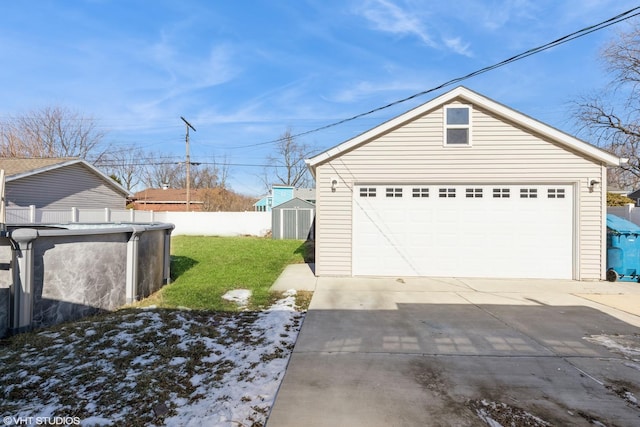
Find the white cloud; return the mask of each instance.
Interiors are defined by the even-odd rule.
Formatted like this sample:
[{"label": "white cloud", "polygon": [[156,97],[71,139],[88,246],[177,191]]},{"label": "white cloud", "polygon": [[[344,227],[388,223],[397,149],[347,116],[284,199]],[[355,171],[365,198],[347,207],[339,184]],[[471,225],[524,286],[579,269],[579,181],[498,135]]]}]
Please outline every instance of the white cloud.
[{"label": "white cloud", "polygon": [[[464,42],[460,36],[442,37],[442,42],[435,41],[431,33],[437,33],[437,27],[431,28],[427,26],[426,21],[429,14],[439,8],[427,2],[410,3],[405,6],[395,3],[391,0],[367,0],[359,13],[370,22],[376,30],[400,36],[413,36],[422,41],[426,46],[437,49],[447,49],[453,53],[465,56],[472,56],[469,43]],[[512,0],[518,2],[525,0]]]},{"label": "white cloud", "polygon": [[366,98],[371,98],[377,94],[395,92],[406,94],[407,93],[416,92],[424,89],[424,78],[410,78],[407,73],[402,73],[403,78],[399,80],[383,81],[361,81],[344,89],[339,91],[332,95],[324,98],[331,102],[346,103],[351,103],[359,101]]},{"label": "white cloud", "polygon": [[361,12],[363,16],[371,22],[377,30],[403,36],[406,35],[412,35],[417,37],[423,41],[427,46],[434,47],[438,46],[431,38],[422,22],[410,13],[404,10],[399,6],[387,0],[371,0],[366,3]]},{"label": "white cloud", "polygon": [[494,31],[498,30],[503,27],[512,20],[521,19],[533,19],[533,15],[531,12],[539,7],[535,4],[528,0],[509,0],[505,1],[501,1],[497,4],[487,5],[476,5],[479,9],[468,17],[478,22],[489,30]]},{"label": "white cloud", "polygon": [[149,48],[149,55],[157,68],[165,71],[171,77],[167,83],[175,84],[174,90],[178,91],[202,88],[213,86],[229,81],[239,72],[239,67],[233,63],[233,47],[226,44],[220,44],[210,47],[208,51],[197,51],[182,49],[167,35],[163,34],[161,40]]},{"label": "white cloud", "polygon": [[469,48],[469,43],[464,43],[459,36],[454,38],[446,38],[443,40],[445,44],[448,48],[454,52],[466,56],[471,57],[473,56]]}]

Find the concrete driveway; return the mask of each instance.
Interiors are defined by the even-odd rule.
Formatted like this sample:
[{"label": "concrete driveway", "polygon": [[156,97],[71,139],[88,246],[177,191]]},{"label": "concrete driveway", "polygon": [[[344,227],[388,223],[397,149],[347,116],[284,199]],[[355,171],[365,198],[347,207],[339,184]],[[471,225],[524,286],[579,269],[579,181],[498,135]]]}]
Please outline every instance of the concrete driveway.
[{"label": "concrete driveway", "polygon": [[314,278],[308,268],[294,267],[301,288],[316,288],[313,298],[268,422],[268,427],[301,426],[499,426],[587,425],[640,426],[640,320],[640,284],[534,280]]}]

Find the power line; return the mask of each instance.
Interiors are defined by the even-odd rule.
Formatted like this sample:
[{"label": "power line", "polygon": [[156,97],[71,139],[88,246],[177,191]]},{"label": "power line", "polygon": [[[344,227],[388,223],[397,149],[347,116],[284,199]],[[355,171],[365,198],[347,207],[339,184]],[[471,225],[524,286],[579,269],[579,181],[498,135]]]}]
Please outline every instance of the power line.
[{"label": "power line", "polygon": [[[414,94],[407,97],[356,115],[309,130],[289,136],[294,138],[307,135],[338,126],[409,101],[452,85],[456,84],[536,54],[603,29],[632,18],[639,15],[640,5],[596,24],[585,27],[579,30],[542,45],[527,50],[504,60],[472,72],[460,77],[454,78],[434,87]],[[227,147],[225,149],[237,149],[254,147],[277,143],[283,140],[283,138],[278,138],[272,140],[250,144]],[[153,165],[167,164],[165,162],[147,162],[138,164],[131,164],[132,166]],[[240,163],[236,164],[228,164],[229,166],[248,167],[254,166],[258,167],[271,165],[254,165]],[[215,162],[197,162],[203,164],[220,164]],[[126,147],[115,151],[127,151],[130,149]],[[115,166],[114,162],[109,166]],[[155,145],[158,143],[148,144]],[[157,158],[149,160],[157,160]]]},{"label": "power line", "polygon": [[[314,133],[346,123],[400,104],[441,89],[504,66],[517,61],[560,45],[603,29],[618,23],[632,18],[639,15],[640,5],[599,23],[586,27],[540,46],[530,49],[504,60],[494,64],[477,70],[463,76],[452,79],[432,88],[419,92],[407,97],[356,115],[316,128],[296,134],[287,136],[295,138]],[[283,138],[279,138],[274,140],[234,147],[227,147],[230,149],[237,149],[253,147],[277,143],[283,140]]]},{"label": "power line", "polygon": [[[144,161],[129,163],[124,163],[116,161],[110,161],[101,161],[94,164],[98,167],[106,167],[129,166],[149,166],[172,165],[185,165],[185,160],[165,161],[150,161],[142,162]],[[209,161],[192,161],[190,165],[214,165],[224,167],[228,166],[241,167],[270,167],[275,165],[273,164],[260,164],[238,163],[232,163],[220,161],[221,162]]]}]

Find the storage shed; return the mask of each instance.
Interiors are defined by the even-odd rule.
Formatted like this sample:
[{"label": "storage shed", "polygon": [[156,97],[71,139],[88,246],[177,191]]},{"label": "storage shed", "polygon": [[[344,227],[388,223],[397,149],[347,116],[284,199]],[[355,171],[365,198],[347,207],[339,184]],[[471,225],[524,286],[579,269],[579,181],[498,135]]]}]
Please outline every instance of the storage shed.
[{"label": "storage shed", "polygon": [[622,159],[466,88],[459,87],[306,161],[316,180],[316,274],[320,276],[424,276],[585,279],[604,279],[606,271],[606,197],[607,167],[621,165]]},{"label": "storage shed", "polygon": [[272,235],[273,239],[291,239],[304,240],[314,237],[309,233],[312,233],[313,222],[315,213],[315,205],[307,201],[297,198],[290,200],[272,208]]}]

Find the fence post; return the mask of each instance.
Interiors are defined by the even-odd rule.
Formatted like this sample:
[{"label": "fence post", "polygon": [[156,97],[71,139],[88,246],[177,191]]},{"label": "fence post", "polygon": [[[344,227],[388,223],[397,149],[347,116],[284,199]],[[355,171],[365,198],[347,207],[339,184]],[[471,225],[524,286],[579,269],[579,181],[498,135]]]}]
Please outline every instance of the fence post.
[{"label": "fence post", "polygon": [[16,267],[13,273],[14,292],[13,299],[13,311],[11,325],[12,330],[17,333],[25,331],[30,329],[33,321],[34,287],[34,265],[33,242],[38,238],[38,231],[35,229],[24,228],[15,230],[11,234],[11,239],[17,243],[17,248],[13,250],[14,264]]},{"label": "fence post", "polygon": [[640,213],[640,208],[634,207],[636,206],[632,204],[628,204],[627,206],[628,212],[627,220],[628,218],[628,220],[637,224],[640,219],[639,217]]},{"label": "fence post", "polygon": [[135,211],[134,209],[130,209],[130,222],[134,223],[135,221]]},{"label": "fence post", "polygon": [[165,230],[164,242],[163,265],[163,284],[168,284],[171,282],[170,273],[170,261],[171,259],[170,254],[170,250],[171,234],[173,227],[171,229]]},{"label": "fence post", "polygon": [[138,253],[140,235],[145,231],[144,227],[133,226],[131,235],[127,245],[126,284],[126,303],[128,304],[134,302],[137,298],[139,269],[138,268],[139,251]]},{"label": "fence post", "polygon": [[29,223],[36,223],[36,209],[35,205],[30,205],[29,208]]},{"label": "fence post", "polygon": [[77,223],[79,220],[79,215],[78,208],[76,207],[72,207],[71,210],[71,222],[73,223]]}]

